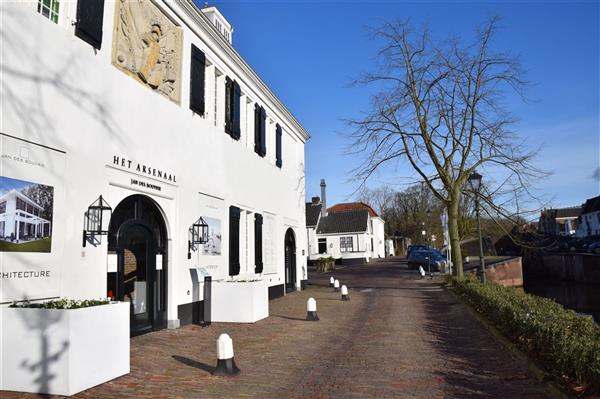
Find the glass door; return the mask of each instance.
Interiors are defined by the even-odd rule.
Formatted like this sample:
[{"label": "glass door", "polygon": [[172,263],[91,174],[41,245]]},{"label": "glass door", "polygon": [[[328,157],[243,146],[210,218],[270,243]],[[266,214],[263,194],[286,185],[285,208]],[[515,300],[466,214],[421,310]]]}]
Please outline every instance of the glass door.
[{"label": "glass door", "polygon": [[145,226],[134,224],[126,229],[122,256],[123,284],[123,300],[130,303],[131,335],[141,334],[152,329],[154,309],[154,285],[155,255],[156,251],[152,233]]}]

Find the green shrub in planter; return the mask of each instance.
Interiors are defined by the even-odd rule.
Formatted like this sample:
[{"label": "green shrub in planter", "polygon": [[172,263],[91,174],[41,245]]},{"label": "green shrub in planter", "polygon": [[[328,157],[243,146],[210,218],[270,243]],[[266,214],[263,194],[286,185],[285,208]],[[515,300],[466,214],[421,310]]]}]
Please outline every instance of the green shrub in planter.
[{"label": "green shrub in planter", "polygon": [[547,370],[571,386],[584,386],[587,392],[597,392],[600,388],[600,327],[588,316],[583,316],[565,308],[551,299],[531,295],[510,287],[505,287],[492,283],[481,284],[476,278],[465,278],[461,279],[450,277],[448,282],[452,289],[467,301],[470,305],[496,325],[503,333],[514,341],[526,352],[541,362]]},{"label": "green shrub in planter", "polygon": [[94,306],[105,305],[110,303],[110,299],[88,300],[76,300],[70,299],[63,298],[40,303],[35,303],[25,302],[17,304],[16,302],[9,307],[31,308],[50,309],[73,309],[84,308]]}]

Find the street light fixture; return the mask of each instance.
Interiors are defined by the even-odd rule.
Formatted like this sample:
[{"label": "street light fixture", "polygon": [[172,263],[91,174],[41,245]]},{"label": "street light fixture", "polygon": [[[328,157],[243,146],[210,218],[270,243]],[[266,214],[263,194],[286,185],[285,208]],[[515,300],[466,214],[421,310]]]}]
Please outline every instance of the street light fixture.
[{"label": "street light fixture", "polygon": [[485,268],[485,264],[482,239],[480,222],[479,199],[482,179],[482,175],[481,175],[475,171],[468,177],[468,182],[471,189],[475,196],[475,205],[477,222],[477,226],[479,243],[480,277],[482,283],[486,283]]}]

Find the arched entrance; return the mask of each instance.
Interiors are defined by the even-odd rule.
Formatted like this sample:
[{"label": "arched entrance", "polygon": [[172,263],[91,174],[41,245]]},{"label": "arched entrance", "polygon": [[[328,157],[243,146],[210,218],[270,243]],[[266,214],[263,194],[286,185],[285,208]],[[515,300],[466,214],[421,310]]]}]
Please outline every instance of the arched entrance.
[{"label": "arched entrance", "polygon": [[165,328],[167,323],[166,311],[167,285],[167,234],[165,222],[159,207],[151,198],[141,195],[134,195],[124,199],[115,209],[112,215],[109,228],[108,245],[109,254],[115,254],[117,258],[117,272],[108,272],[108,284],[107,288],[108,296],[116,300],[130,302],[130,327],[132,336]]},{"label": "arched entrance", "polygon": [[296,290],[296,251],[295,238],[294,233],[292,228],[288,228],[285,235],[284,247],[285,261],[285,288],[287,292]]}]

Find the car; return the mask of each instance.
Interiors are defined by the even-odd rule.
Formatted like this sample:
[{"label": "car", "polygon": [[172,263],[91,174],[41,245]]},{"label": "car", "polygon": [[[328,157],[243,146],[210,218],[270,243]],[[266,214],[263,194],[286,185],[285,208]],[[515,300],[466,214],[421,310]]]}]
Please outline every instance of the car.
[{"label": "car", "polygon": [[593,253],[600,254],[600,241],[597,241],[593,242],[587,246],[587,251],[591,253]]},{"label": "car", "polygon": [[429,271],[429,267],[433,273],[433,271],[440,271],[441,267],[446,264],[446,259],[444,255],[440,252],[434,249],[421,249],[417,250],[412,250],[408,258],[408,267],[411,269],[417,269],[420,265],[426,270],[424,271]]},{"label": "car", "polygon": [[409,245],[407,249],[407,258],[410,257],[411,252],[415,250],[430,250],[431,248],[427,245],[421,244],[423,245]]}]

